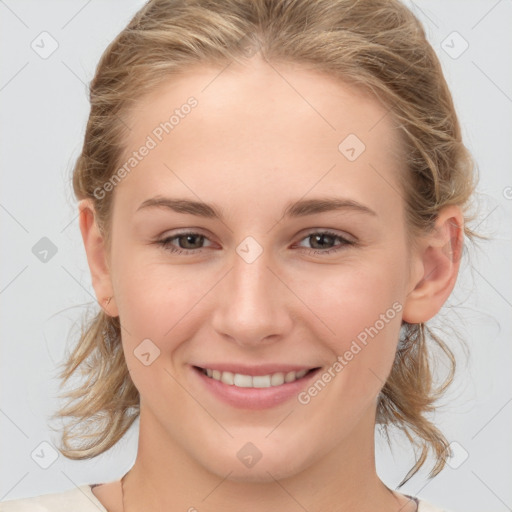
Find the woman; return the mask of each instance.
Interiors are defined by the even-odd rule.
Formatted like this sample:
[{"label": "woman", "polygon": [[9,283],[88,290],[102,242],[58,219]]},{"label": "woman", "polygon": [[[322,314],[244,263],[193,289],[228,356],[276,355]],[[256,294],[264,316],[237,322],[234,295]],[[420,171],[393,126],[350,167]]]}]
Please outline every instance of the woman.
[{"label": "woman", "polygon": [[[375,470],[374,441],[375,425],[400,428],[419,450],[417,460],[403,484],[434,454],[433,477],[443,469],[450,446],[427,416],[453,376],[454,357],[443,341],[430,333],[425,324],[438,313],[455,286],[464,239],[472,239],[467,206],[475,186],[470,155],[464,145],[452,100],[437,58],[418,20],[398,0],[274,0],[179,1],[155,0],[146,4],[104,52],[90,88],[91,108],[83,149],[74,170],[73,185],[79,203],[80,227],[100,312],[84,331],[63,372],[64,382],[78,371],[87,380],[68,394],[71,401],[57,415],[74,418],[63,434],[62,454],[73,459],[93,458],[113,446],[140,415],[139,447],[134,466],[120,479],[64,492],[2,503],[2,511],[31,510],[36,503],[48,510],[131,512],[147,510],[251,511],[334,510],[429,512],[442,510],[422,499],[388,489]],[[452,369],[445,383],[434,384],[429,356],[434,345],[443,351]]]}]

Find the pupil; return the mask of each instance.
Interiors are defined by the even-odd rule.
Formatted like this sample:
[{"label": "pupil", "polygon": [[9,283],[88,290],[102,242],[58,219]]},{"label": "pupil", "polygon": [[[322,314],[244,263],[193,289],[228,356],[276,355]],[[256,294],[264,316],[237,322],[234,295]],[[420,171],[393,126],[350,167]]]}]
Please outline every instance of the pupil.
[{"label": "pupil", "polygon": [[[202,236],[192,235],[184,235],[182,238],[186,239],[185,246],[187,247],[181,247],[184,248],[196,248],[194,247],[188,247],[188,246],[190,242],[190,245],[194,246],[194,244],[193,240],[195,239],[198,238],[200,242],[202,238]],[[192,242],[189,241],[191,241],[192,239]]]},{"label": "pupil", "polygon": [[[330,239],[331,243],[332,241],[332,236],[327,234],[320,234],[316,235],[312,235],[315,241],[316,242],[312,245],[316,244],[318,238],[324,241],[325,244],[325,238]],[[322,248],[324,246],[321,244],[320,248]],[[329,240],[326,242],[329,243]]]}]

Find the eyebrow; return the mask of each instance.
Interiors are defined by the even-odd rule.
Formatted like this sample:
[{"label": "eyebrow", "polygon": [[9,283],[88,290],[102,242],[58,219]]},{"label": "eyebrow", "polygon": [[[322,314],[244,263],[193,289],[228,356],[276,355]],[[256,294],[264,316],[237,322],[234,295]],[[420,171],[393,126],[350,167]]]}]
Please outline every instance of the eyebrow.
[{"label": "eyebrow", "polygon": [[[288,204],[283,212],[282,217],[296,218],[331,211],[338,211],[343,210],[352,211],[377,216],[376,212],[364,205],[353,200],[333,197],[322,197],[311,199],[301,200]],[[212,204],[186,199],[157,196],[146,200],[138,207],[136,211],[142,210],[148,208],[165,208],[180,213],[188,214],[213,219],[224,219],[221,209]]]}]

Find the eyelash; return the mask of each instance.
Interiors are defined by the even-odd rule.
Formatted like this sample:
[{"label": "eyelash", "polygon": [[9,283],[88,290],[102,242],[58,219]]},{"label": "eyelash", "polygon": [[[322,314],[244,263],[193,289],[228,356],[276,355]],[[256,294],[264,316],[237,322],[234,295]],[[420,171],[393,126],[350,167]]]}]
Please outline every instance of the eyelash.
[{"label": "eyelash", "polygon": [[[322,231],[312,231],[300,240],[302,241],[316,235],[327,235],[339,240],[342,243],[338,247],[325,249],[317,249],[300,247],[301,249],[311,254],[312,252],[328,254],[336,253],[344,249],[349,246],[354,246],[356,242],[347,239],[329,230]],[[195,249],[189,249],[177,248],[171,245],[171,242],[176,239],[190,235],[202,237],[206,239],[206,237],[200,233],[192,232],[185,232],[157,241],[157,244],[161,246],[166,250],[172,253],[187,254],[191,255],[196,254],[204,248],[202,247]]]}]

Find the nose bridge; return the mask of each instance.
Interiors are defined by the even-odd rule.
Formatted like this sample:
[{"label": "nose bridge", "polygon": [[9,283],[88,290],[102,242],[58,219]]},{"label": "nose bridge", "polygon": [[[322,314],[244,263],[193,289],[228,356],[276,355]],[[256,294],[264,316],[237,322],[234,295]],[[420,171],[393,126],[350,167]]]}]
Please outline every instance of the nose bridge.
[{"label": "nose bridge", "polygon": [[265,304],[269,304],[269,291],[271,287],[269,281],[275,278],[269,269],[269,256],[261,254],[253,260],[247,259],[237,251],[237,255],[233,260],[232,283],[234,297],[250,306],[252,301],[255,305],[260,306],[259,302],[263,300]]},{"label": "nose bridge", "polygon": [[258,342],[268,337],[283,334],[288,327],[289,318],[285,305],[280,302],[279,281],[269,267],[273,267],[270,253],[261,246],[257,247],[254,240],[248,240],[238,245],[232,260],[232,266],[222,283],[222,291],[220,295],[220,302],[216,306],[214,326],[220,335],[228,335],[240,343],[247,344]]}]

